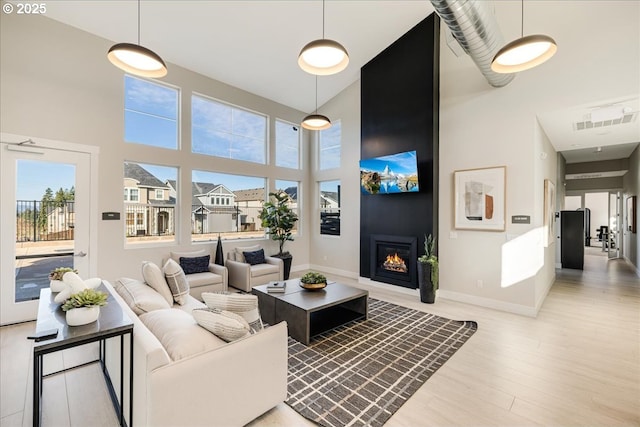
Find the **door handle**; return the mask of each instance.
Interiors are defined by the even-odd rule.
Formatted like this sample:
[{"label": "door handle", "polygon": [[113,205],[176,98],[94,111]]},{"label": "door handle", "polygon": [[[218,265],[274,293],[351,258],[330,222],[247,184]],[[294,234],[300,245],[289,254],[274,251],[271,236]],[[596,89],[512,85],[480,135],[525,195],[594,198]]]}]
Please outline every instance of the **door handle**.
[{"label": "door handle", "polygon": [[85,251],[81,251],[73,254],[75,255],[73,256],[78,257],[83,257],[87,256],[87,253],[83,252]]}]

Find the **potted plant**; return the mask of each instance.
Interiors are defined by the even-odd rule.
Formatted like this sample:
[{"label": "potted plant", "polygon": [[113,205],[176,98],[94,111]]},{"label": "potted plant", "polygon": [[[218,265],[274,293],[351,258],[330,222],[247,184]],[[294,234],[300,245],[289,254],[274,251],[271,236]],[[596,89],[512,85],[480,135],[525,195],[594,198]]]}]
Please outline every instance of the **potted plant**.
[{"label": "potted plant", "polygon": [[327,284],[327,280],[325,276],[320,273],[314,272],[308,272],[301,277],[300,282],[300,286],[306,289],[310,290],[314,290],[323,289]]},{"label": "potted plant", "polygon": [[279,242],[279,253],[273,256],[283,259],[284,265],[284,281],[289,278],[292,260],[292,255],[288,252],[283,251],[285,241],[293,241],[292,232],[294,226],[298,218],[297,214],[289,208],[288,203],[290,199],[289,195],[283,191],[278,192],[269,193],[270,200],[264,203],[263,208],[259,213],[262,227],[267,229],[267,233],[272,239]]},{"label": "potted plant", "polygon": [[65,273],[70,272],[79,273],[75,269],[67,267],[58,267],[51,271],[49,275],[51,292],[59,292],[63,290],[65,286],[62,280]]},{"label": "potted plant", "polygon": [[421,302],[430,303],[434,303],[435,299],[436,291],[438,288],[438,259],[435,253],[436,241],[430,233],[427,237],[425,233],[424,250],[424,254],[419,257],[417,262],[419,287],[420,291],[420,296]]},{"label": "potted plant", "polygon": [[62,306],[62,310],[66,312],[66,321],[69,326],[75,326],[87,324],[97,320],[100,313],[100,307],[106,305],[108,296],[107,293],[88,288],[70,296]]}]

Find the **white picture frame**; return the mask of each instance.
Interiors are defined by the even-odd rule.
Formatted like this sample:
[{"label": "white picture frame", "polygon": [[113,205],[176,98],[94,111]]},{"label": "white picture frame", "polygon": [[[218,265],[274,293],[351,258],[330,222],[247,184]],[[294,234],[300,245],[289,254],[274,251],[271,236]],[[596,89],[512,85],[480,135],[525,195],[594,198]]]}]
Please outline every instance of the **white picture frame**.
[{"label": "white picture frame", "polygon": [[454,171],[454,228],[459,230],[504,231],[506,227],[506,166],[461,170]]}]

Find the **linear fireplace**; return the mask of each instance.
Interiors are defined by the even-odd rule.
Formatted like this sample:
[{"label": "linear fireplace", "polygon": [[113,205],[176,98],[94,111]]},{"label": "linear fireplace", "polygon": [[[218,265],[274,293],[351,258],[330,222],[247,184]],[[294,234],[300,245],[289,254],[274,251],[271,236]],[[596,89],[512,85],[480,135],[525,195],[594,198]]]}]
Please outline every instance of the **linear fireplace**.
[{"label": "linear fireplace", "polygon": [[413,289],[418,288],[417,277],[417,238],[413,237],[382,235],[372,235],[370,243],[370,269],[371,279],[377,281],[401,286]]}]

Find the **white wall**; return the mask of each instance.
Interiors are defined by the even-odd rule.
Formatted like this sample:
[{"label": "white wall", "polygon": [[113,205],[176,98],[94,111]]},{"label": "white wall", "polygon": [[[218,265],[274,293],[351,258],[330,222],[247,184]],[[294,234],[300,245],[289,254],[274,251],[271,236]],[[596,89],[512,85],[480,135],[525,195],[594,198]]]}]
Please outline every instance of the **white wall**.
[{"label": "white wall", "polygon": [[[168,76],[160,80],[181,88],[181,131],[182,150],[176,151],[123,142],[123,72],[107,62],[106,52],[113,43],[44,17],[1,14],[0,132],[27,136],[35,140],[44,138],[100,147],[98,211],[123,211],[122,188],[123,164],[125,160],[168,165],[179,165],[180,194],[190,201],[191,169],[196,169],[296,181],[305,181],[306,172],[190,154],[190,93],[197,92],[269,115],[272,120],[277,118],[297,123],[302,119],[303,113],[171,64]],[[190,205],[181,203],[178,215],[179,242],[170,246],[125,249],[123,221],[100,221],[98,227],[98,251],[90,255],[98,257],[97,275],[110,280],[123,276],[140,277],[141,260],[161,261],[171,249],[198,247],[215,248],[215,242],[191,245],[190,240]],[[294,255],[294,265],[306,265],[309,261],[309,236],[303,231],[295,241],[285,245]],[[276,243],[266,239],[267,253],[277,253]],[[308,163],[308,142],[303,142],[303,165]],[[242,242],[229,242],[224,245],[226,250]],[[302,217],[308,217],[309,207],[304,207]],[[300,194],[307,195],[310,189],[303,187]],[[302,224],[302,230],[309,230],[308,225]],[[273,139],[274,125],[269,129]]]},{"label": "white wall", "polygon": [[591,193],[587,192],[584,197],[585,208],[590,208],[590,234],[592,238],[597,238],[598,234],[597,230],[602,226],[609,226],[609,192],[599,192]]}]

